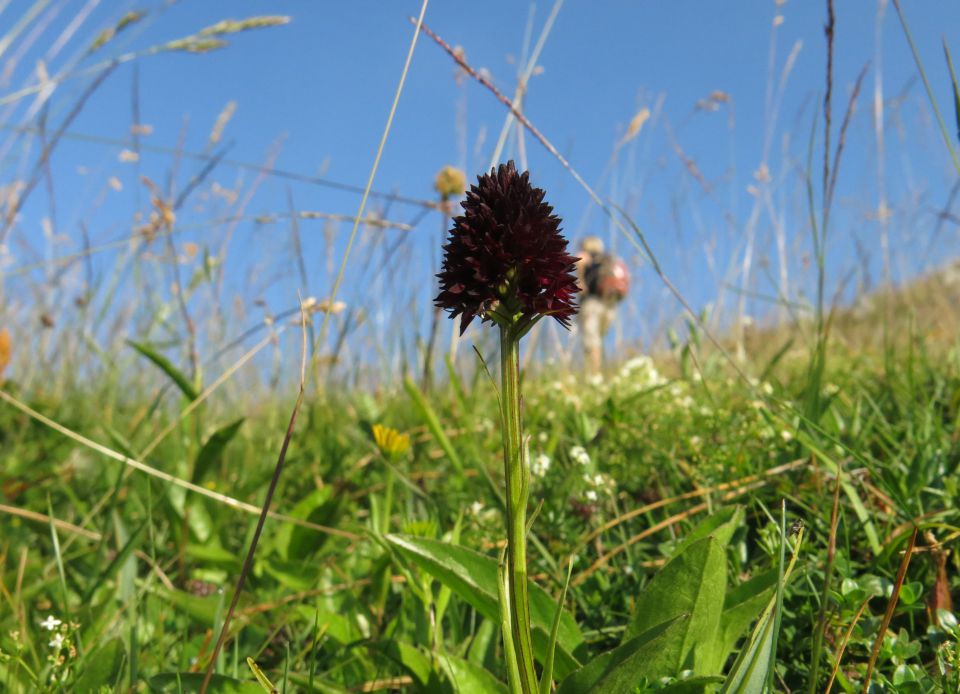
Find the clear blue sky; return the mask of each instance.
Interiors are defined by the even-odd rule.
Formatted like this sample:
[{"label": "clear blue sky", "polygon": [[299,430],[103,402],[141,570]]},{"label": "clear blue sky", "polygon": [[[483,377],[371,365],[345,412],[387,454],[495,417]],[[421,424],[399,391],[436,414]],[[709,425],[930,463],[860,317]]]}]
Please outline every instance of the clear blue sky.
[{"label": "clear blue sky", "polygon": [[[566,0],[545,46],[524,110],[599,193],[632,211],[671,276],[698,309],[715,302],[725,282],[742,283],[729,268],[741,266],[755,198],[747,189],[764,157],[764,133],[769,132],[770,207],[762,207],[753,222],[755,238],[750,291],[774,296],[779,274],[773,219],[784,223],[791,299],[810,289],[809,236],[802,177],[815,106],[824,93],[825,2]],[[36,80],[37,61],[46,58],[48,73],[56,75],[78,58],[97,34],[128,10],[149,9],[147,17],[78,66],[182,37],[228,16],[290,15],[290,25],[231,36],[229,48],[204,55],[166,53],[123,64],[93,96],[69,132],[129,140],[134,64],[139,71],[140,121],[153,127],[143,144],[174,148],[184,127],[186,150],[202,152],[219,113],[230,100],[238,106],[224,133],[229,159],[260,164],[276,146],[275,167],[359,186],[366,180],[407,49],[418,1],[260,2],[95,3],[53,0],[43,9],[0,59],[18,59],[0,87],[0,98]],[[833,142],[857,73],[870,63],[841,168],[831,240],[831,273],[835,283],[852,271],[850,286],[881,278],[878,163],[871,102],[879,86],[885,102],[885,179],[893,278],[899,281],[956,253],[956,225],[944,224],[928,249],[955,174],[932,117],[892,4],[846,0],[837,3]],[[486,167],[506,112],[486,90],[467,78],[458,84],[451,58],[422,35],[374,188],[431,200],[434,172],[447,163],[465,167],[471,179]],[[41,218],[51,215],[44,185],[38,185],[8,243],[15,267],[82,248],[81,221],[94,245],[129,235],[135,210],[149,199],[134,165],[117,160],[121,147],[65,139],[52,157],[58,232],[70,239],[53,248],[43,242]],[[236,296],[249,304],[243,328],[263,315],[248,302],[262,298],[274,312],[295,304],[297,289],[322,298],[331,287],[321,221],[301,221],[309,283],[302,288],[289,247],[289,224],[238,223],[226,262],[224,311]],[[512,94],[529,23],[535,41],[554,3],[541,2],[430,3],[425,22]],[[411,232],[388,230],[387,246],[405,254],[388,279],[375,271],[383,256],[366,261],[361,250],[351,266],[342,298],[384,323],[415,300],[425,312],[441,222],[431,213]],[[940,36],[945,34],[959,58],[960,4],[907,1],[903,4],[952,136],[957,136]],[[601,233],[622,251],[627,249],[557,161],[527,136],[527,163],[574,238],[587,230]],[[286,212],[290,193],[296,208],[352,215],[360,199],[355,194],[268,176],[248,203],[247,214]],[[624,309],[627,335],[646,339],[679,311],[647,268],[630,252],[638,282],[630,307]],[[219,214],[212,183],[246,195],[257,173],[221,164],[177,216],[180,224],[201,224]],[[0,133],[3,184],[28,176],[39,149],[37,138]],[[21,308],[37,301],[50,311],[65,300],[60,294],[37,292],[20,276],[6,279],[6,301]],[[62,121],[90,79],[62,83],[49,100],[51,128]],[[173,161],[170,154],[145,152],[138,171],[163,184]],[[613,148],[634,115],[644,106],[654,115],[610,165]],[[776,118],[769,111],[768,80],[772,46],[774,98],[788,56],[797,49]],[[175,239],[219,250],[225,227],[181,231]],[[7,125],[35,125],[32,96],[0,111]],[[418,219],[419,208],[394,202],[382,213],[403,223]],[[13,0],[0,15],[0,27],[8,27],[35,3]],[[85,17],[66,46],[50,59],[55,40],[77,16]],[[103,283],[119,252],[98,254],[94,270]],[[718,89],[731,100],[712,113],[696,105]],[[178,188],[200,169],[200,162],[181,162]],[[822,157],[822,121],[814,148],[817,191]],[[335,240],[336,262],[350,226],[340,225]],[[770,306],[751,300],[746,311],[761,316]],[[105,192],[105,182],[116,176],[124,190]],[[695,162],[703,180],[691,176],[688,162]],[[727,290],[725,310],[738,300]],[[515,141],[507,154],[520,158]]]}]

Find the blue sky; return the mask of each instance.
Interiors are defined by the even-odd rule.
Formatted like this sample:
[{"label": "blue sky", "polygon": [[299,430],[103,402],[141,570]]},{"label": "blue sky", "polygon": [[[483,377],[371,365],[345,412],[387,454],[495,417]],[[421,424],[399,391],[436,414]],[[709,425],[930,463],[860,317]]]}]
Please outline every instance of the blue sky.
[{"label": "blue sky", "polygon": [[[790,299],[810,293],[809,236],[803,174],[815,107],[824,93],[825,2],[565,1],[549,36],[525,104],[526,113],[599,193],[631,211],[672,278],[697,308],[721,305],[728,313],[739,298],[726,285],[773,297],[781,275],[774,222],[783,223]],[[134,3],[66,0],[47,4],[1,59],[18,58],[0,96],[35,82],[38,59],[52,75],[71,66],[98,33],[129,10],[149,9],[147,16],[78,67],[181,37],[224,19],[279,13],[292,17],[289,25],[231,36],[229,48],[202,55],[163,53],[121,65],[90,99],[69,132],[129,141],[133,76],[138,70],[140,121],[153,127],[143,144],[174,149],[183,131],[185,150],[203,153],[216,118],[230,100],[238,106],[222,137],[231,160],[260,164],[274,151],[276,168],[360,186],[365,182],[402,67],[419,2],[253,2]],[[944,207],[955,173],[932,117],[893,5],[864,0],[837,2],[833,142],[855,79],[862,67],[871,63],[851,126],[838,183],[829,254],[832,283],[851,277],[848,287],[882,278],[881,226],[876,215],[882,188],[891,212],[888,234],[893,280],[903,280],[956,254],[955,226],[937,226],[935,211]],[[487,166],[506,112],[487,91],[469,79],[457,81],[451,59],[424,35],[416,52],[374,188],[415,198],[434,199],[432,176],[446,163],[464,167],[471,179]],[[34,191],[8,244],[14,267],[82,248],[81,221],[94,245],[129,235],[150,196],[136,178],[143,173],[163,184],[173,163],[169,153],[145,152],[138,166],[117,160],[123,146],[66,139],[53,155],[58,246],[43,243],[41,220],[51,214],[44,185]],[[274,312],[295,304],[297,291],[323,297],[332,283],[322,221],[301,221],[308,286],[302,286],[289,245],[289,225],[241,221],[232,232],[208,221],[226,209],[210,186],[248,195],[257,172],[224,164],[214,170],[178,216],[177,245],[189,241],[217,252],[226,233],[232,233],[220,307],[227,314],[238,300],[249,305],[238,326],[256,323],[263,311],[251,303],[259,298]],[[348,272],[343,298],[387,330],[399,311],[415,311],[426,326],[432,269],[438,252],[440,219],[408,204],[371,201],[388,219],[419,223],[413,231],[386,230],[384,244],[366,261],[362,245]],[[541,2],[430,3],[425,21],[508,93],[512,93],[528,30],[535,42],[554,3]],[[573,239],[588,231],[605,235],[618,249],[628,249],[559,164],[528,136],[524,152],[535,183],[544,188]],[[955,129],[940,37],[956,41],[960,4],[905,1],[903,5],[952,135]],[[282,213],[294,207],[351,216],[360,199],[354,194],[267,175],[250,198],[246,214]],[[647,267],[630,251],[636,281],[634,296],[623,312],[626,335],[650,342],[679,311]],[[28,175],[40,149],[36,137],[2,135],[3,184]],[[40,291],[19,275],[5,281],[7,301],[22,308],[38,301],[50,311],[63,303],[63,294]],[[64,81],[49,99],[51,128],[66,116],[90,78]],[[770,198],[753,220],[756,196],[748,190],[763,159],[766,132]],[[881,185],[871,100],[879,87],[884,101],[884,178]],[[31,97],[0,113],[8,125],[35,126]],[[640,134],[611,157],[631,118],[644,107],[653,113]],[[768,77],[772,55],[774,95],[790,54],[795,53],[777,113],[771,116]],[[92,268],[104,285],[121,251],[98,253]],[[31,1],[13,0],[0,16],[3,27],[35,6]],[[55,38],[77,17],[85,17],[63,49],[49,59]],[[718,89],[731,97],[717,111],[698,109],[696,105]],[[752,228],[754,248],[747,281],[737,275]],[[202,165],[186,158],[178,168],[178,190]],[[337,262],[350,225],[340,225],[331,239]],[[814,147],[817,191],[822,157],[822,120]],[[399,254],[386,274],[376,271],[388,249]],[[745,311],[763,317],[771,305],[751,299]],[[131,265],[123,290],[135,291],[137,278]],[[189,309],[203,312],[203,294],[196,294]],[[506,154],[520,159],[522,151],[512,139]],[[104,188],[111,176],[122,184],[122,191]],[[27,44],[32,26],[39,40]]]}]

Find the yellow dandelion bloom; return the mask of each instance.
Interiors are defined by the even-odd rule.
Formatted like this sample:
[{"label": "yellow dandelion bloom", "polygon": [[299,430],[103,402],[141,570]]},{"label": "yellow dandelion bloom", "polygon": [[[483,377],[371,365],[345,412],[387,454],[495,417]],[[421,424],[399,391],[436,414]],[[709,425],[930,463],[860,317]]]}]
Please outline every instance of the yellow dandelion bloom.
[{"label": "yellow dandelion bloom", "polygon": [[378,447],[387,458],[396,459],[405,454],[410,449],[410,439],[409,435],[401,433],[395,429],[378,424],[374,424],[372,428],[374,439]]}]

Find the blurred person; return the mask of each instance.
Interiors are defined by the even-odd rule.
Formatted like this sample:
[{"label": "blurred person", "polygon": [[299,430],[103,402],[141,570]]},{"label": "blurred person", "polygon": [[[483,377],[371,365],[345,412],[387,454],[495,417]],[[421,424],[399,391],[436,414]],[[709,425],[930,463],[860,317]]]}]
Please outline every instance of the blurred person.
[{"label": "blurred person", "polygon": [[616,318],[617,305],[626,297],[629,290],[630,278],[626,265],[621,259],[605,251],[604,243],[598,236],[587,236],[582,239],[577,264],[577,274],[582,291],[578,316],[588,371],[593,374],[601,373],[603,358],[603,339]]}]

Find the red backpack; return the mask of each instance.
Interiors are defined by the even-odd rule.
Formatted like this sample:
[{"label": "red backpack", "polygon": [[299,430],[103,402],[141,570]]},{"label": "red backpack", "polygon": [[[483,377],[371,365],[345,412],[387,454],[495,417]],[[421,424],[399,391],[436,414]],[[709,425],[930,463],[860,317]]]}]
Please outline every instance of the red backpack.
[{"label": "red backpack", "polygon": [[597,254],[584,273],[586,294],[608,300],[619,302],[625,298],[629,290],[630,282],[630,275],[625,263],[620,259],[608,254]]}]

